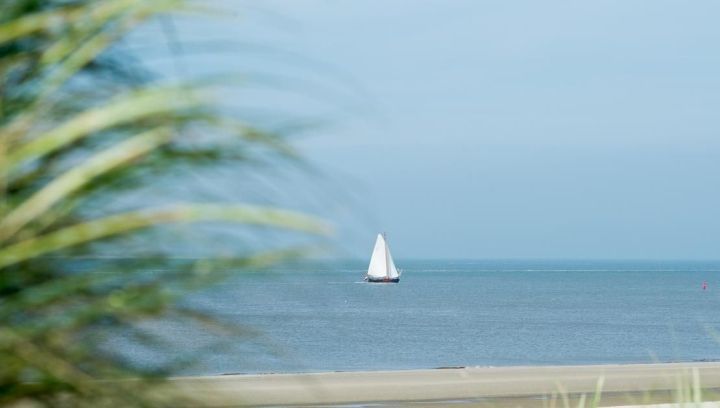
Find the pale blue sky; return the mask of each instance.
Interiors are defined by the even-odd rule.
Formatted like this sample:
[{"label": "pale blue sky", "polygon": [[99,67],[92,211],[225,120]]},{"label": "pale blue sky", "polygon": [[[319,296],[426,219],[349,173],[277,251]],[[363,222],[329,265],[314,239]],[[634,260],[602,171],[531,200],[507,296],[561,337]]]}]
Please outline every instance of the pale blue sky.
[{"label": "pale blue sky", "polygon": [[[328,118],[336,124],[304,137],[299,146],[334,182],[324,184],[311,207],[336,221],[346,250],[355,255],[369,254],[376,231],[387,231],[396,258],[718,258],[720,175],[720,3],[713,1],[438,1],[337,1],[303,0],[245,2],[225,0],[225,7],[235,11],[216,24],[179,22],[182,39],[229,39],[262,46],[257,50],[240,50],[194,59],[189,68],[199,74],[216,70],[248,70],[293,76],[320,99],[273,94],[260,98],[271,109]],[[231,98],[240,107],[244,97]]]}]

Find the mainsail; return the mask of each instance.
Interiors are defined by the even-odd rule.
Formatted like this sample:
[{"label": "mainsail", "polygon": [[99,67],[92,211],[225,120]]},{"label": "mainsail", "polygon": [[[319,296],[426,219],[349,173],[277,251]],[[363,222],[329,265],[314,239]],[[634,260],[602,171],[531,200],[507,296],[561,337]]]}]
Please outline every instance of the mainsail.
[{"label": "mainsail", "polygon": [[399,277],[399,274],[396,268],[386,241],[382,234],[378,234],[368,269],[367,276],[375,278],[386,278],[394,279]]}]

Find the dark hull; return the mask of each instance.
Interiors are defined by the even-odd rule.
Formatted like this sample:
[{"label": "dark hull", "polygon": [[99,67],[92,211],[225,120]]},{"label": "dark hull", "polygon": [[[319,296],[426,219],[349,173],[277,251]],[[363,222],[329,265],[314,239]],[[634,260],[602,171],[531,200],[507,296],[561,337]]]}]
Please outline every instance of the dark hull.
[{"label": "dark hull", "polygon": [[365,280],[370,283],[397,283],[399,282],[399,278],[380,278],[366,277]]}]

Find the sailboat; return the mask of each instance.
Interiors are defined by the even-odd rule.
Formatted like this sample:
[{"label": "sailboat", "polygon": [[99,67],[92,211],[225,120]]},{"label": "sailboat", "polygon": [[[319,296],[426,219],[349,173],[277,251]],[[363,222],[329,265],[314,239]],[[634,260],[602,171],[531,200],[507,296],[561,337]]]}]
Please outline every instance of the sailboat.
[{"label": "sailboat", "polygon": [[394,264],[386,239],[384,232],[383,234],[378,234],[371,258],[367,273],[365,280],[369,282],[398,283],[400,274]]}]

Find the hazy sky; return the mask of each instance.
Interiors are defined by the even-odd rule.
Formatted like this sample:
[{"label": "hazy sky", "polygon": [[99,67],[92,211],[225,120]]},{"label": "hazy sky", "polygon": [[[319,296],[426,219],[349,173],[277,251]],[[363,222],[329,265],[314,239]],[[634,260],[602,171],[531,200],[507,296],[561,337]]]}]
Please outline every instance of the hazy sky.
[{"label": "hazy sky", "polygon": [[335,124],[305,137],[300,144],[309,158],[343,186],[328,187],[317,199],[335,221],[350,253],[369,256],[376,231],[387,231],[395,258],[720,258],[720,182],[720,3],[715,1],[458,1],[345,1],[291,0],[223,3],[237,12],[216,25],[179,24],[183,38],[226,38],[283,51],[228,52],[203,61],[206,66],[274,71],[298,78],[321,99],[317,103],[279,96],[269,104],[283,110],[306,113],[331,119]]}]

